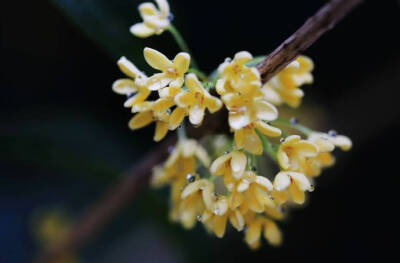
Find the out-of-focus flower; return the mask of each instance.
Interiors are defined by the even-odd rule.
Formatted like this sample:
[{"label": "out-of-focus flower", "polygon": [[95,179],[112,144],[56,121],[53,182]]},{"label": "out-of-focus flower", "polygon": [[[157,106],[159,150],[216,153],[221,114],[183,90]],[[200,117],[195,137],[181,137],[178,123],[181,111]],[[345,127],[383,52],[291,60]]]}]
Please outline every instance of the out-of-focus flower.
[{"label": "out-of-focus flower", "polygon": [[210,171],[213,175],[223,175],[228,177],[231,176],[236,179],[240,179],[242,176],[245,170],[247,163],[247,157],[243,152],[239,151],[233,151],[231,152],[223,155],[218,158],[211,164]]},{"label": "out-of-focus flower", "polygon": [[245,240],[249,247],[253,249],[257,249],[260,245],[260,241],[262,232],[264,233],[264,238],[272,245],[277,246],[281,244],[282,240],[282,235],[280,230],[274,221],[271,220],[264,216],[260,216],[254,213],[249,213],[246,217],[247,229],[245,235]]},{"label": "out-of-focus flower", "polygon": [[159,90],[168,86],[172,88],[181,88],[184,82],[184,75],[189,68],[190,62],[190,55],[184,52],[178,53],[175,57],[173,61],[171,61],[164,55],[158,51],[146,47],[144,50],[144,56],[146,61],[149,65],[155,69],[156,69],[162,72],[155,74],[147,79],[146,84],[151,91]]},{"label": "out-of-focus flower", "polygon": [[279,165],[285,170],[300,172],[304,172],[306,159],[308,158],[317,156],[319,151],[318,146],[311,142],[302,139],[297,135],[291,135],[286,138],[281,144],[277,153],[277,157]]},{"label": "out-of-focus flower", "polygon": [[142,23],[138,23],[130,27],[130,32],[138,37],[145,38],[151,36],[155,34],[159,35],[166,29],[170,26],[170,22],[172,15],[170,12],[170,8],[168,2],[165,0],[155,0],[158,6],[158,10],[153,3],[148,2],[140,4],[138,8],[143,21]]},{"label": "out-of-focus flower", "polygon": [[292,107],[297,107],[301,104],[301,100],[304,95],[304,93],[299,87],[305,84],[309,84],[313,82],[313,77],[311,73],[313,68],[313,64],[312,60],[305,56],[299,56],[296,60],[292,62],[285,68],[263,85],[262,90],[264,96],[267,100],[275,105],[280,105],[285,103]]}]

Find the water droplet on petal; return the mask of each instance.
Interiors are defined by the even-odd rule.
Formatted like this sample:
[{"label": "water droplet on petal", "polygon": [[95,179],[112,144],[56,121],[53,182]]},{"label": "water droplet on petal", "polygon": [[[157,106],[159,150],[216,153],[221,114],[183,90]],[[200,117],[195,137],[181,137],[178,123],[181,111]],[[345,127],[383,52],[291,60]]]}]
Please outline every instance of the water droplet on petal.
[{"label": "water droplet on petal", "polygon": [[279,142],[280,140],[280,143],[283,143],[285,140],[285,138],[281,137],[283,138],[280,138]]},{"label": "water droplet on petal", "polygon": [[225,155],[230,153],[228,152],[230,151],[225,151],[224,153]]},{"label": "water droplet on petal", "polygon": [[257,168],[254,166],[252,166],[251,168],[251,172],[252,170],[253,172],[257,171]]},{"label": "water droplet on petal", "polygon": [[315,189],[315,185],[312,184],[310,187],[310,192],[314,191]]},{"label": "water droplet on petal", "polygon": [[298,124],[298,119],[294,117],[293,116],[290,120],[290,122],[293,126],[294,125]]},{"label": "water droplet on petal", "polygon": [[200,221],[202,220],[202,215],[197,215],[197,220]]},{"label": "water droplet on petal", "polygon": [[196,178],[195,177],[195,176],[189,173],[188,175],[187,173],[186,180],[190,183],[194,182]]},{"label": "water droplet on petal", "polygon": [[332,137],[333,137],[337,136],[337,132],[334,130],[329,130],[328,135]]},{"label": "water droplet on petal", "polygon": [[174,19],[174,16],[171,12],[170,14],[168,14],[167,18],[170,22],[171,21]]}]

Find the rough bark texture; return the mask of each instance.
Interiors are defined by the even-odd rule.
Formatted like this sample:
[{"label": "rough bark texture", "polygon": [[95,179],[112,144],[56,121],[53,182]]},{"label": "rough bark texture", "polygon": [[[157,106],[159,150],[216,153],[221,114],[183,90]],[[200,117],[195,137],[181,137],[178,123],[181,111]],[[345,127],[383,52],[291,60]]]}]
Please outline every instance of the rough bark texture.
[{"label": "rough bark texture", "polygon": [[287,39],[277,48],[256,66],[260,73],[263,82],[266,82],[286,66],[311,45],[323,34],[331,29],[345,16],[355,7],[363,1],[361,0],[332,0],[323,6],[315,15],[311,17],[293,34]]},{"label": "rough bark texture", "polygon": [[[96,204],[87,210],[87,211],[74,227],[68,238],[53,246],[38,257],[34,262],[39,263],[51,263],[56,259],[66,254],[79,248],[90,238],[124,205],[148,185],[152,169],[156,165],[162,162],[168,155],[168,147],[174,145],[177,138],[173,137],[161,143],[156,149],[149,152],[138,164],[128,171],[117,184]],[[313,16],[306,21],[304,25],[285,41],[280,46],[257,65],[257,69],[260,71],[263,81],[267,81],[297,57],[301,53],[317,40],[321,35],[330,29],[357,5],[363,0],[332,0],[324,6]],[[222,121],[220,114],[213,114],[203,125],[204,129],[195,129],[189,132],[194,137],[200,137],[219,128]]]}]

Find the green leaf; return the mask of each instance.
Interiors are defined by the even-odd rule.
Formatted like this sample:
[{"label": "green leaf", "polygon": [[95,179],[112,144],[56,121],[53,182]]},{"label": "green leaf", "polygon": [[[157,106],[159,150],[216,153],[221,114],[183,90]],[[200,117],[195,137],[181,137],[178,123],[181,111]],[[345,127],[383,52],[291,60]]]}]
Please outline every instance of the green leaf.
[{"label": "green leaf", "polygon": [[138,3],[134,1],[118,0],[108,1],[110,0],[51,0],[51,2],[87,36],[95,43],[100,46],[115,60],[122,56],[126,56],[131,59],[135,58],[135,62],[139,67],[145,64],[142,55],[142,51],[147,40],[134,37],[129,31],[130,26],[137,22],[141,21],[137,8]]}]

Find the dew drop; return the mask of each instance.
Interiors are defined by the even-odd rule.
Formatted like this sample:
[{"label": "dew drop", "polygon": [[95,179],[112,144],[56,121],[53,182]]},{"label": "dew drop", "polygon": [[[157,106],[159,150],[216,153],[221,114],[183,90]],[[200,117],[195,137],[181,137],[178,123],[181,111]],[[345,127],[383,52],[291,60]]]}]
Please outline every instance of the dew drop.
[{"label": "dew drop", "polygon": [[283,138],[280,138],[279,142],[280,140],[280,143],[283,143],[285,140],[285,138],[281,137]]},{"label": "dew drop", "polygon": [[200,221],[202,220],[202,215],[197,215],[197,220]]},{"label": "dew drop", "polygon": [[170,22],[171,21],[174,19],[174,16],[171,12],[170,14],[168,14],[167,18]]},{"label": "dew drop", "polygon": [[167,148],[167,152],[170,154],[173,152],[174,148],[174,146],[170,146]]},{"label": "dew drop", "polygon": [[215,208],[213,212],[215,213],[213,214],[219,215],[220,211],[220,209],[219,208]]},{"label": "dew drop", "polygon": [[189,173],[188,175],[187,173],[186,180],[190,183],[194,182],[196,178],[195,177],[195,176]]},{"label": "dew drop", "polygon": [[333,137],[337,136],[337,132],[334,130],[329,130],[328,135],[332,137]]},{"label": "dew drop", "polygon": [[311,192],[315,190],[315,185],[312,184],[310,187],[310,190]]},{"label": "dew drop", "polygon": [[246,233],[248,227],[246,226],[248,225],[244,226],[242,231],[245,233]]},{"label": "dew drop", "polygon": [[166,111],[166,112],[169,116],[171,113],[171,109],[169,107]]},{"label": "dew drop", "polygon": [[232,59],[228,57],[225,59],[225,63],[226,62],[230,63],[232,60]]},{"label": "dew drop", "polygon": [[294,117],[293,116],[290,120],[290,122],[293,126],[294,125],[298,124],[298,119]]},{"label": "dew drop", "polygon": [[225,155],[230,153],[228,152],[230,151],[225,151],[224,153]]},{"label": "dew drop", "polygon": [[258,169],[254,166],[252,166],[251,169],[251,171],[256,172],[257,170]]}]

